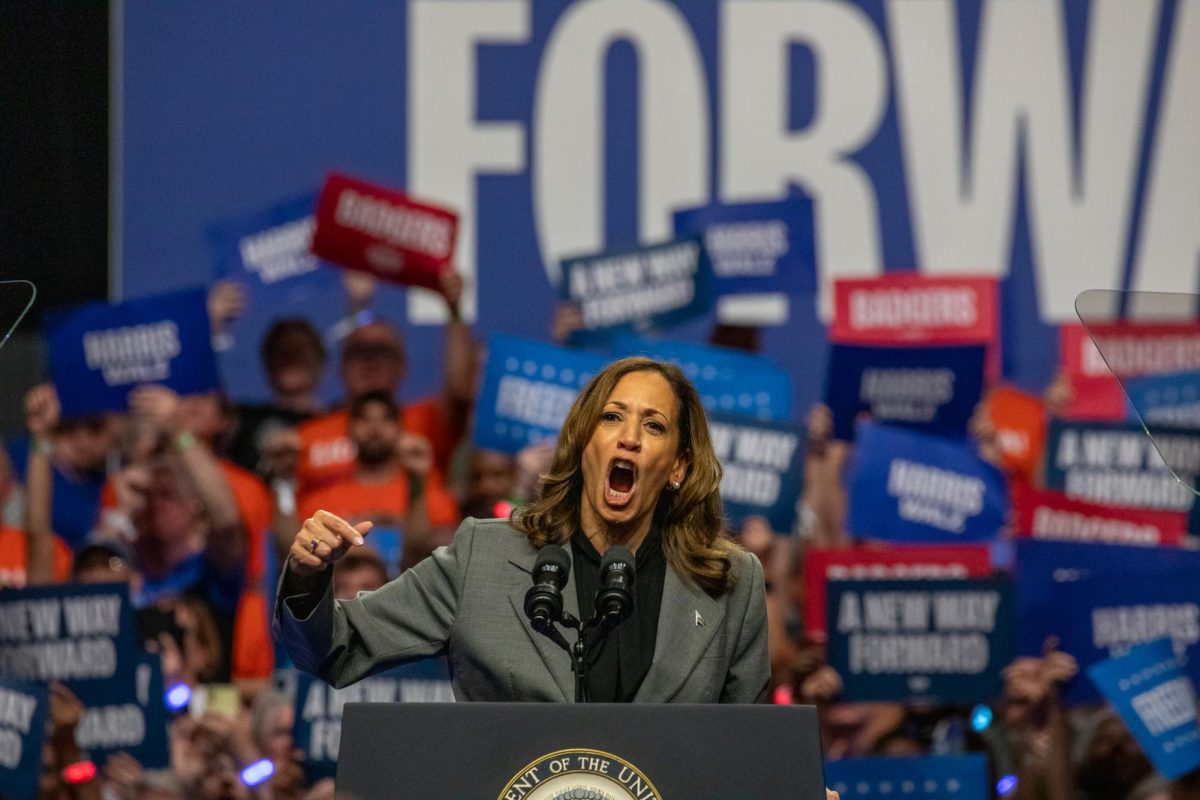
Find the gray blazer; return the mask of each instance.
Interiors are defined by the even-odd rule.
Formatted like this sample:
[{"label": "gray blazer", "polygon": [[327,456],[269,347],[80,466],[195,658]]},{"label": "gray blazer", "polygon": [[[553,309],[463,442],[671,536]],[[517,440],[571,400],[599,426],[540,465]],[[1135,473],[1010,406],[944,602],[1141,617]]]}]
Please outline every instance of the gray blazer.
[{"label": "gray blazer", "polygon": [[[466,519],[450,544],[375,592],[364,592],[353,600],[333,602],[328,569],[322,599],[306,617],[298,619],[281,590],[275,609],[276,632],[299,668],[340,687],[387,668],[425,657],[447,654],[458,701],[574,701],[574,680],[568,653],[532,629],[522,609],[537,551],[505,521]],[[769,674],[763,569],[756,557],[744,552],[734,557],[735,588],[715,599],[667,567],[653,662],[635,698],[636,702],[754,702],[765,692]],[[578,603],[573,583],[563,592],[565,609],[578,617]]]}]

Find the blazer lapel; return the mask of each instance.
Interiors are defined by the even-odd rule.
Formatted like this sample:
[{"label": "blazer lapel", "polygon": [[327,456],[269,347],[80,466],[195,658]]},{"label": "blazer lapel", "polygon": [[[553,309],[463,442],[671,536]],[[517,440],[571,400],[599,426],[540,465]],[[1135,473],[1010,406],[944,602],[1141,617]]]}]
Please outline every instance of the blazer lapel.
[{"label": "blazer lapel", "polygon": [[714,635],[721,629],[725,613],[724,606],[691,582],[682,580],[669,565],[666,570],[654,655],[651,666],[634,698],[636,702],[668,702],[677,694],[693,671]]},{"label": "blazer lapel", "polygon": [[[564,701],[573,702],[575,696],[574,677],[571,667],[571,656],[547,637],[533,630],[524,612],[524,600],[526,592],[532,584],[531,573],[538,552],[527,545],[520,553],[515,555],[508,567],[511,576],[512,586],[509,597],[513,609],[518,618],[518,623],[530,640],[544,662],[550,676],[560,692]],[[579,613],[577,595],[573,580],[568,582],[563,592],[564,610],[577,618]],[[574,631],[560,628],[569,644],[573,644],[575,640]]]}]

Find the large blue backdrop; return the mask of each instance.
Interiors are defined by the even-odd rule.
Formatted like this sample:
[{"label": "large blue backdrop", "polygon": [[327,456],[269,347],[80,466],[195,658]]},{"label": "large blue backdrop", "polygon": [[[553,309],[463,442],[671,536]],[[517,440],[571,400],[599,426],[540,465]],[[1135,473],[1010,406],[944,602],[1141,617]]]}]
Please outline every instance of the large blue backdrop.
[{"label": "large blue backdrop", "polygon": [[[1071,319],[1073,296],[1087,287],[1196,291],[1200,259],[1200,4],[1194,0],[922,2],[579,0],[411,0],[406,2],[121,4],[115,16],[114,234],[118,293],[128,298],[211,282],[215,269],[205,230],[315,190],[328,169],[350,172],[456,207],[462,215],[459,263],[477,286],[476,322],[483,331],[546,337],[560,257],[670,238],[673,210],[714,201],[782,199],[794,185],[813,199],[820,293],[790,298],[785,322],[766,329],[765,348],[793,377],[798,412],[820,393],[830,278],[916,268],[929,273],[979,273],[1003,278],[1005,372],[1023,386],[1041,388],[1058,358],[1051,326]],[[420,394],[437,385],[439,341],[437,304],[393,292],[385,303],[409,329],[413,366],[407,393]],[[226,381],[244,395],[262,395],[254,346],[225,358]],[[703,336],[712,318],[691,323],[672,337]]]}]

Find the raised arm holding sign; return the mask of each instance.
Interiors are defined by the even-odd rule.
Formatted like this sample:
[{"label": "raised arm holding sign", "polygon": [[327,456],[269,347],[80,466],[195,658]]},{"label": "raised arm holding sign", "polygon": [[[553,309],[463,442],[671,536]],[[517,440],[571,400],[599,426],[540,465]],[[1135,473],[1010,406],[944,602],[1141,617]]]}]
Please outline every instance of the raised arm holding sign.
[{"label": "raised arm holding sign", "polygon": [[458,219],[454,212],[425,202],[417,201],[400,192],[343,175],[333,174],[328,177],[317,201],[316,224],[312,240],[312,253],[333,264],[369,273],[383,280],[438,291],[442,274],[450,268],[456,243]]}]

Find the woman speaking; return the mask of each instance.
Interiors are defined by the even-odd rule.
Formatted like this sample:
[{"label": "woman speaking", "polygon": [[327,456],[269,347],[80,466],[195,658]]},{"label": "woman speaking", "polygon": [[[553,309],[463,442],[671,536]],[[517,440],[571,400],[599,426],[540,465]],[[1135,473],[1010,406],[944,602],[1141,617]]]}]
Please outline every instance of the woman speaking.
[{"label": "woman speaking", "polygon": [[624,547],[633,553],[632,613],[603,638],[593,643],[585,659],[590,702],[754,702],[764,693],[769,677],[763,571],[757,559],[734,544],[724,533],[718,492],[721,474],[697,391],[676,367],[644,358],[627,358],[610,364],[582,390],[565,420],[540,500],[514,513],[510,520],[465,520],[451,543],[380,589],[343,602],[332,599],[330,566],[352,547],[361,546],[371,523],[353,525],[319,510],[295,536],[281,582],[276,617],[281,638],[297,665],[339,687],[406,661],[447,654],[458,700],[501,701],[572,701],[575,695],[571,655],[530,625],[524,602],[541,548],[558,544],[570,554],[570,580],[561,591],[563,608],[577,619],[589,620],[602,580],[601,561],[610,548]]}]

